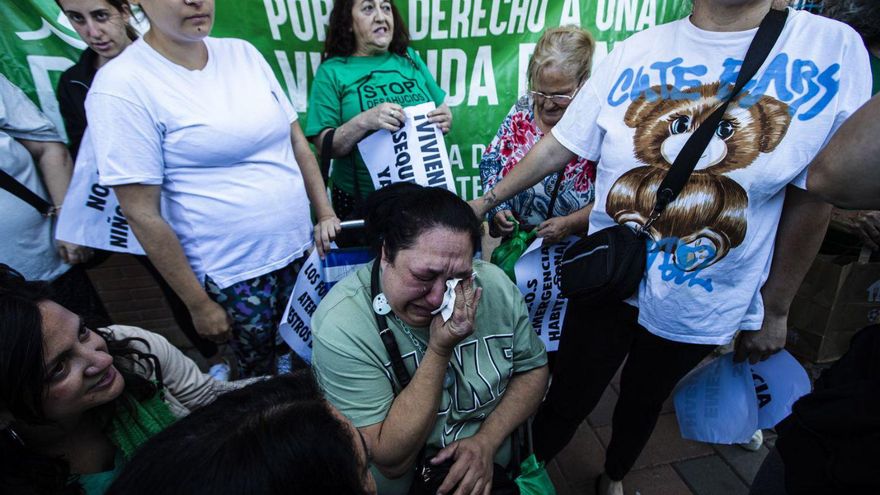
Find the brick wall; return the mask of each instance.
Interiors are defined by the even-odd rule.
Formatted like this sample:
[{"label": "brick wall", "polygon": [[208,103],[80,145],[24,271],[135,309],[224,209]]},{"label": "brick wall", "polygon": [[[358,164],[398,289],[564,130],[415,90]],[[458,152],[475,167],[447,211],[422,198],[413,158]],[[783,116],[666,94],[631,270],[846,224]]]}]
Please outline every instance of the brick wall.
[{"label": "brick wall", "polygon": [[162,293],[153,277],[133,256],[125,254],[113,254],[96,268],[90,269],[88,273],[114,323],[141,327],[162,335],[196,361],[202,369],[206,369],[204,360],[177,326]]}]

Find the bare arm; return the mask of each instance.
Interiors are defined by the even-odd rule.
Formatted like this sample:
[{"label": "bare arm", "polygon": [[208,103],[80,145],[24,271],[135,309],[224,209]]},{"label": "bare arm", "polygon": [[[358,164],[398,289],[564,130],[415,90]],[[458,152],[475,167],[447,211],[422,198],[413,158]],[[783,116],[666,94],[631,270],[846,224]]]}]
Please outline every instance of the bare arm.
[{"label": "bare arm", "polygon": [[546,243],[555,243],[564,239],[570,235],[579,233],[586,232],[588,226],[590,214],[595,204],[591,203],[578,210],[566,216],[550,218],[540,224],[537,232],[538,236],[544,238]]},{"label": "bare arm", "polygon": [[[394,132],[399,130],[404,120],[403,108],[399,105],[386,102],[360,113],[335,129],[332,146],[332,157],[346,156],[356,148],[357,143],[363,139],[367,134],[375,130],[384,129]],[[321,153],[324,136],[330,129],[325,129],[312,138],[312,142]]]},{"label": "bare arm", "polygon": [[451,458],[455,461],[439,489],[440,493],[468,494],[473,493],[488,493],[491,489],[495,453],[516,428],[527,420],[537,409],[545,393],[549,378],[547,365],[515,375],[511,379],[498,405],[482,424],[479,431],[473,436],[453,443],[442,450],[430,461],[435,465]]},{"label": "bare arm", "polygon": [[481,219],[490,209],[519,192],[534,185],[546,176],[561,169],[576,156],[556,140],[551,132],[537,143],[517,165],[500,181],[482,197],[468,202]]},{"label": "bare arm", "polygon": [[807,180],[807,188],[829,202],[842,208],[859,209],[880,209],[880,129],[880,94],[870,100],[841,125],[828,144],[811,163]]},{"label": "bare arm", "polygon": [[764,318],[760,331],[742,331],[736,346],[735,360],[739,361],[748,357],[752,363],[766,359],[785,345],[788,312],[792,301],[816,255],[824,237],[831,213],[831,206],[815,195],[793,186],[788,186],[776,238],[773,257],[768,278],[761,290],[764,306]]},{"label": "bare arm", "polygon": [[394,400],[388,414],[382,423],[360,428],[363,434],[370,437],[373,448],[373,464],[388,478],[397,478],[408,472],[415,462],[417,457],[437,419],[437,411],[439,407],[444,377],[452,350],[439,352],[429,347],[410,383]]},{"label": "bare arm", "polygon": [[[73,169],[73,164],[70,154],[65,146],[59,142],[18,139],[18,142],[24,146],[32,156],[41,176],[50,198],[50,202],[57,207],[61,207],[71,180]],[[93,255],[93,251],[87,247],[55,239],[55,243],[59,255],[66,263],[73,264],[85,262]]]},{"label": "bare arm", "polygon": [[228,338],[230,330],[230,320],[223,308],[211,300],[196,277],[185,255],[179,239],[160,213],[160,185],[128,184],[113,188],[133,231],[153,264],[186,305],[190,312],[197,331],[201,335],[216,341],[224,341]]},{"label": "bare arm", "polygon": [[73,173],[73,162],[67,149],[61,142],[41,141],[35,141],[21,139],[17,140],[27,149],[32,156],[36,165],[39,170],[52,202],[56,206],[62,205]]},{"label": "bare arm", "polygon": [[298,121],[294,121],[291,125],[291,138],[294,154],[302,174],[307,195],[314,210],[317,222],[314,231],[315,246],[323,259],[324,252],[330,250],[330,244],[341,229],[340,222],[331,206],[326,193],[326,189],[319,166],[303,133]]}]

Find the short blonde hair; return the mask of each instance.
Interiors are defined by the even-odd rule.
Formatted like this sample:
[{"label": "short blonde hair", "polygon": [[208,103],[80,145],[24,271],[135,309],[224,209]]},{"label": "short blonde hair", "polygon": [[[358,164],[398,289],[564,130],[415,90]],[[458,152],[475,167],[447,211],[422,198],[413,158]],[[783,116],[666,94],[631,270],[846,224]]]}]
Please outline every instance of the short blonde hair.
[{"label": "short blonde hair", "polygon": [[591,34],[577,26],[567,25],[546,30],[538,42],[528,65],[527,74],[530,88],[539,73],[551,66],[555,66],[580,83],[586,80],[590,74],[595,43]]}]

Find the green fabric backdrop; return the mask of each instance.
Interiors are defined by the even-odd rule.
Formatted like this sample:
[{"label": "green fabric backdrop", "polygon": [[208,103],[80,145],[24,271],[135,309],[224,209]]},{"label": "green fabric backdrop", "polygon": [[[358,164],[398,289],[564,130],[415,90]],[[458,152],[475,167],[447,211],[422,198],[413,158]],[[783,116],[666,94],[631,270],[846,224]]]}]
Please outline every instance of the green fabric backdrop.
[{"label": "green fabric backdrop", "polygon": [[[501,121],[526,86],[524,73],[529,55],[544,29],[558,25],[578,23],[593,33],[598,42],[595,64],[620,40],[637,31],[682,17],[690,11],[690,0],[397,0],[411,33],[414,46],[446,92],[454,116],[453,131],[446,137],[459,194],[467,200],[480,194],[478,163],[485,145],[492,139]],[[332,0],[218,0],[213,36],[246,38],[259,49],[273,68],[301,116],[305,117],[308,88],[318,64]],[[0,2],[0,72],[24,90],[60,127],[60,118],[54,92],[59,75],[78,58],[79,51],[85,47],[52,0],[9,0]]]}]

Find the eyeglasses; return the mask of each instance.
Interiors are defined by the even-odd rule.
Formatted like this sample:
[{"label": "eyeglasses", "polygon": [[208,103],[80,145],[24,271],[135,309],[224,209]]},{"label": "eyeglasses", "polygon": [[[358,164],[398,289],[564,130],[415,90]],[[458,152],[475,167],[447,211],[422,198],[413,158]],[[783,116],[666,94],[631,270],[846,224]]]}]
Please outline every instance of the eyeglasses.
[{"label": "eyeglasses", "polygon": [[563,94],[556,94],[550,95],[537,91],[530,90],[529,93],[532,97],[539,97],[542,99],[551,101],[555,104],[559,106],[564,106],[570,104],[577,92],[576,88],[571,95]]}]

